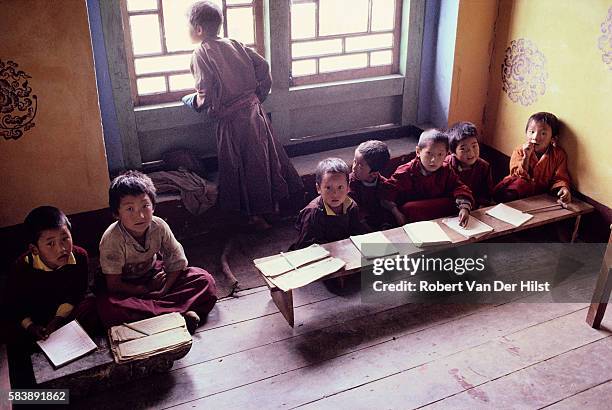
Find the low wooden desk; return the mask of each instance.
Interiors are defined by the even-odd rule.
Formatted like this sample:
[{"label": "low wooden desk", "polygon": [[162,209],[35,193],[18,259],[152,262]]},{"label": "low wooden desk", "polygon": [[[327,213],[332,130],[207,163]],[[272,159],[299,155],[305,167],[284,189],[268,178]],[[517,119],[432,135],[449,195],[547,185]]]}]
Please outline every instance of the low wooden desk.
[{"label": "low wooden desk", "polygon": [[[575,241],[582,215],[592,212],[594,207],[582,201],[574,199],[567,209],[557,208],[533,213],[533,218],[518,227],[509,224],[490,216],[485,213],[490,207],[482,208],[472,212],[471,215],[495,229],[491,232],[476,238],[467,238],[459,234],[442,223],[443,218],[435,219],[453,242],[437,246],[427,247],[426,252],[437,251],[494,238],[572,218],[576,218],[571,238],[571,242]],[[362,255],[349,238],[321,245],[330,252],[331,256],[339,258],[346,262],[345,268],[320,280],[349,275],[360,271],[361,267]],[[263,275],[262,276],[270,290],[272,299],[290,326],[294,327],[294,315],[292,291],[283,291],[278,288]],[[557,198],[546,194],[540,195],[507,203],[507,205],[519,210],[529,212],[531,210],[555,204]],[[393,243],[412,243],[402,227],[382,231],[386,237]],[[413,254],[424,252],[426,250],[415,247]]]},{"label": "low wooden desk", "polygon": [[[593,295],[592,302],[588,311],[586,320],[589,325],[594,328],[599,329],[602,320],[612,291],[612,232],[611,232],[600,271]],[[610,227],[612,231],[612,224]]]}]

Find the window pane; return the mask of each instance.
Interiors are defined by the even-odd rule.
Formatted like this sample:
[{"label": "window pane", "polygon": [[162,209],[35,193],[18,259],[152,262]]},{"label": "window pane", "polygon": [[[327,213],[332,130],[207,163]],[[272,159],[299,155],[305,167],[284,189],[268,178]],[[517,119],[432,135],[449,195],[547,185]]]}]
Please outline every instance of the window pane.
[{"label": "window pane", "polygon": [[153,77],[149,78],[142,78],[137,80],[137,86],[138,94],[142,95],[155,93],[166,92],[166,86],[164,77]]},{"label": "window pane", "polygon": [[319,69],[321,73],[326,72],[346,70],[352,69],[363,68],[367,67],[367,54],[356,54],[354,55],[348,55],[331,57],[321,58],[319,61]]},{"label": "window pane", "polygon": [[252,4],[252,0],[226,0],[226,4],[229,5],[235,5],[248,4]]},{"label": "window pane", "polygon": [[132,38],[132,42],[134,55],[137,55],[161,52],[161,44],[158,15],[139,15],[130,17],[130,25]]},{"label": "window pane", "polygon": [[157,0],[127,0],[127,10],[131,12],[137,11],[152,10],[157,10]]},{"label": "window pane", "polygon": [[292,39],[296,39],[311,38],[315,36],[315,17],[316,5],[313,3],[305,3],[303,4],[295,4],[291,6],[291,35]]},{"label": "window pane", "polygon": [[246,7],[244,8],[235,8],[227,9],[227,17],[228,37],[235,39],[246,44],[255,44],[253,7]]},{"label": "window pane", "polygon": [[196,0],[163,0],[162,5],[164,20],[164,27],[167,50],[171,52],[175,51],[190,50],[194,48],[189,35],[189,21],[187,13],[190,7]]},{"label": "window pane", "polygon": [[393,57],[392,50],[387,50],[383,51],[379,51],[370,53],[370,66],[391,65],[393,61]]},{"label": "window pane", "polygon": [[190,74],[183,74],[181,75],[175,75],[169,76],[169,81],[170,91],[189,90],[193,90],[195,85],[194,77]]},{"label": "window pane", "polygon": [[294,61],[292,64],[292,76],[295,77],[307,75],[316,74],[316,60],[310,59],[311,60],[306,60]]},{"label": "window pane", "polygon": [[394,22],[395,4],[396,0],[372,0],[372,15],[371,30],[374,31],[393,30],[394,26]]},{"label": "window pane", "polygon": [[333,39],[331,40],[324,40],[304,42],[296,43],[292,44],[292,57],[295,58],[319,55],[342,53],[342,39]]},{"label": "window pane", "polygon": [[178,71],[189,70],[191,59],[191,54],[183,54],[181,55],[175,55],[159,57],[152,57],[135,59],[135,71],[137,75],[152,73],[171,71]]},{"label": "window pane", "polygon": [[393,37],[392,33],[388,33],[384,34],[379,34],[363,36],[352,37],[346,38],[345,43],[346,48],[346,52],[367,50],[370,49],[391,48],[393,45]]},{"label": "window pane", "polygon": [[319,7],[319,35],[330,35],[347,33],[366,32],[368,27],[368,0],[320,0]]}]

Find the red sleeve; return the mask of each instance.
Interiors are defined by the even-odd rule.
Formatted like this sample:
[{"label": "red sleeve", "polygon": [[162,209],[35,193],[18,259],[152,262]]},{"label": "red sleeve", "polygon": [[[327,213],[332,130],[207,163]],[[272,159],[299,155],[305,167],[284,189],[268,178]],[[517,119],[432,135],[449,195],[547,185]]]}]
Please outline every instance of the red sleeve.
[{"label": "red sleeve", "polygon": [[469,200],[472,207],[473,208],[475,204],[473,194],[471,190],[467,185],[463,183],[459,177],[450,167],[446,167],[448,173],[447,184],[447,192],[452,192],[452,194],[455,199],[462,198]]},{"label": "red sleeve", "polygon": [[390,201],[395,202],[400,192],[406,192],[411,190],[412,186],[411,180],[409,174],[406,170],[406,164],[398,168],[391,177],[383,181],[383,188],[381,191],[381,199]]},{"label": "red sleeve", "polygon": [[555,147],[555,155],[558,159],[555,167],[551,182],[551,189],[558,189],[562,187],[570,188],[570,178],[569,173],[567,167],[567,155],[562,149]]},{"label": "red sleeve", "polygon": [[525,155],[522,147],[517,147],[513,152],[511,156],[509,167],[510,167],[510,175],[517,176],[530,179],[530,176],[528,170],[524,169],[522,165],[522,162]]}]

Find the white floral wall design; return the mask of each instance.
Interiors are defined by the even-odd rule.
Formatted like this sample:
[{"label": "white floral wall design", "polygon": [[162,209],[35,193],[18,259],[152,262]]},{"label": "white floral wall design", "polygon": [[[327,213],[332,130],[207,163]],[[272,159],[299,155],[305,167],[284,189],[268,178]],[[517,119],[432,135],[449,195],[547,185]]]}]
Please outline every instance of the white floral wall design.
[{"label": "white floral wall design", "polygon": [[509,47],[506,49],[504,61],[502,65],[502,89],[514,103],[519,103],[524,106],[528,106],[536,102],[539,96],[544,95],[546,88],[546,82],[548,75],[546,68],[546,58],[529,39],[522,39],[512,40]]},{"label": "white floral wall design", "polygon": [[610,70],[612,70],[612,5],[608,10],[607,18],[601,23],[601,30],[602,34],[598,40],[598,47],[602,52],[602,61],[607,65]]}]

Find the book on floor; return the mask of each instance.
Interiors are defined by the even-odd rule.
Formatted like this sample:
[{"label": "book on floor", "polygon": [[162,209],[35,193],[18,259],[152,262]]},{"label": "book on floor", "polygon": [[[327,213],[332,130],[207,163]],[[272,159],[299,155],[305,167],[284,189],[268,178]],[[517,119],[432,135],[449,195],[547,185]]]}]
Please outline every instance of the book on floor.
[{"label": "book on floor", "polygon": [[284,274],[288,272],[299,268],[307,264],[326,258],[330,256],[330,252],[318,244],[314,244],[306,248],[288,252],[282,252],[271,257],[256,259],[253,261],[256,267],[267,277],[272,277]]},{"label": "book on floor", "polygon": [[403,228],[415,246],[420,247],[438,245],[452,242],[448,236],[435,221],[421,221],[404,225]]},{"label": "book on floor", "polygon": [[179,312],[173,312],[138,321],[111,327],[108,332],[109,342],[114,359],[118,363],[145,358],[183,348],[192,344],[192,338],[187,329],[184,317]]},{"label": "book on floor", "polygon": [[382,232],[378,231],[366,234],[353,236],[349,237],[353,243],[366,259],[371,259],[395,254],[399,253],[397,249]]},{"label": "book on floor", "polygon": [[486,215],[487,214],[498,219],[517,227],[523,224],[532,218],[533,218],[533,215],[526,213],[502,203],[501,203],[486,211]]},{"label": "book on floor", "polygon": [[468,238],[480,236],[487,233],[491,232],[495,229],[476,218],[470,215],[467,226],[465,227],[460,226],[459,221],[459,217],[449,218],[443,220],[443,223],[458,233]]},{"label": "book on floor", "polygon": [[87,354],[96,349],[98,347],[75,319],[55,331],[45,340],[37,341],[37,343],[43,352],[55,368],[62,366]]}]

